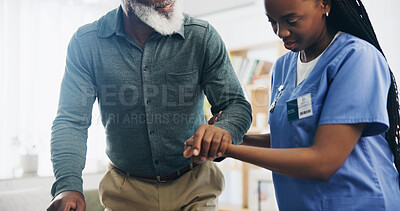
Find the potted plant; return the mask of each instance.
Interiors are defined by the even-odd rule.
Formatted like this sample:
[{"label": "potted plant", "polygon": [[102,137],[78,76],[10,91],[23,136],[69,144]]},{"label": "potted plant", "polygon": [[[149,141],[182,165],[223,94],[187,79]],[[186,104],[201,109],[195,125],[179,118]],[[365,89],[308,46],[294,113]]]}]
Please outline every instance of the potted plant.
[{"label": "potted plant", "polygon": [[13,139],[13,145],[17,147],[19,154],[19,167],[21,167],[23,171],[23,175],[35,175],[37,174],[38,166],[38,159],[39,157],[37,147],[38,149],[39,142],[38,140],[33,138],[29,138],[29,136],[22,138],[19,136],[15,136]]}]

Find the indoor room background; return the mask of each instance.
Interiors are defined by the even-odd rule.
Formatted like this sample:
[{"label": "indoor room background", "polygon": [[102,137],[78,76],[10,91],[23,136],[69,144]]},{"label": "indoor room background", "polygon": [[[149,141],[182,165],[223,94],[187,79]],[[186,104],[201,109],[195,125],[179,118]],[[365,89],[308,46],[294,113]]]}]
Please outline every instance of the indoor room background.
[{"label": "indoor room background", "polygon": [[[66,51],[70,39],[79,26],[92,22],[107,12],[119,6],[120,0],[0,0],[0,192],[33,188],[50,189],[53,180],[49,145],[52,122],[56,114],[60,84],[64,71]],[[282,48],[280,41],[273,32],[265,14],[262,0],[178,0],[184,11],[196,17],[209,21],[220,34],[233,57],[244,54],[247,60],[252,61],[256,60],[271,63],[286,51]],[[400,0],[363,0],[377,35],[390,66],[398,81],[400,81],[400,43],[398,38],[400,33]],[[219,201],[225,206],[259,208],[261,182],[248,182],[247,186],[243,186],[243,181],[259,181],[260,175],[268,175],[268,171],[259,169],[252,173],[248,171],[244,173],[242,163],[228,159],[224,164],[226,180],[226,189]],[[105,136],[98,109],[95,103],[93,114],[92,125],[89,132],[87,160],[84,174],[91,180],[84,185],[88,188],[95,188],[102,173],[106,170],[108,161],[105,152]],[[266,116],[258,115],[253,118],[257,120],[254,132],[267,132]],[[22,156],[27,154],[36,155],[31,160],[37,159],[37,170],[23,169],[23,163],[27,162]],[[268,86],[268,77],[255,82],[251,87],[258,86],[262,89]],[[248,98],[254,97],[251,90],[247,94]],[[242,82],[246,90],[249,82]],[[269,105],[261,103],[261,109]],[[269,183],[269,175],[264,178]]]}]

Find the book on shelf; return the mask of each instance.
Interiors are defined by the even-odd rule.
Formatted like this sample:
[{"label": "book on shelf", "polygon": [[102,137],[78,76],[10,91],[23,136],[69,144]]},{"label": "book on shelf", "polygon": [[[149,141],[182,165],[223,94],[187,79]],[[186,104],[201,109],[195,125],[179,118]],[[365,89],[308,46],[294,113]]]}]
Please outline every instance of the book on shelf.
[{"label": "book on shelf", "polygon": [[231,62],[236,74],[238,75],[241,65],[242,65],[243,57],[239,56],[231,56]]},{"label": "book on shelf", "polygon": [[245,85],[250,84],[250,83],[252,79],[256,68],[258,63],[259,63],[259,60],[255,59],[249,59],[249,62],[246,69],[245,70],[244,74],[243,72],[243,77],[241,79],[241,83]]},{"label": "book on shelf", "polygon": [[260,61],[257,66],[250,82],[250,84],[259,85],[265,85],[269,84],[269,76],[272,65],[272,63],[267,61]]},{"label": "book on shelf", "polygon": [[238,77],[240,82],[242,82],[242,79],[247,68],[248,62],[249,64],[249,59],[247,58],[243,58],[243,59],[237,74]]},{"label": "book on shelf", "polygon": [[272,63],[270,62],[257,59],[249,58],[244,58],[240,56],[231,56],[232,65],[239,80],[242,85],[245,85],[254,84],[254,82],[258,80],[263,80],[259,82],[261,82],[265,81],[268,75],[272,65]]}]

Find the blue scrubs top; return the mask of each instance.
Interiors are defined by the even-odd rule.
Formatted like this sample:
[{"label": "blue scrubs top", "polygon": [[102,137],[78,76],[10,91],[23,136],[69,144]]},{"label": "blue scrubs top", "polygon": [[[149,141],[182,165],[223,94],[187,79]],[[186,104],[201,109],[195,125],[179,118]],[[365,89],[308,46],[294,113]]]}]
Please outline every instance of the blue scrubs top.
[{"label": "blue scrubs top", "polygon": [[[278,88],[282,85],[286,86],[277,101],[274,111],[270,113],[269,120],[271,135],[271,148],[282,148],[308,147],[312,145],[317,126],[324,124],[348,124],[367,123],[361,138],[341,168],[327,181],[289,177],[273,173],[273,178],[279,210],[400,210],[399,175],[393,165],[394,157],[384,136],[389,126],[388,114],[386,106],[389,87],[391,80],[388,65],[385,59],[378,50],[367,42],[344,32],[337,37],[321,57],[307,78],[296,87],[296,65],[298,53],[289,52],[277,60],[272,78],[271,89],[271,102],[280,94]],[[307,117],[289,121],[287,103],[307,94],[311,94],[312,115]]]}]

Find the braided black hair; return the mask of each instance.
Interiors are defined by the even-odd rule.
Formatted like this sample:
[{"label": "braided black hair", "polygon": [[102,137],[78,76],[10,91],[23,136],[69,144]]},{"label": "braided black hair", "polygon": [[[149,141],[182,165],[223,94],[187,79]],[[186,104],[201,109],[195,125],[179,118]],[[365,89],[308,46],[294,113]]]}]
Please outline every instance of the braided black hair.
[{"label": "braided black hair", "polygon": [[[374,46],[384,55],[366,11],[361,1],[362,0],[331,0],[331,10],[327,19],[327,25],[337,30],[351,34],[367,41]],[[389,117],[390,127],[386,134],[386,139],[394,156],[394,163],[399,173],[400,173],[400,146],[399,142],[400,138],[400,128],[399,105],[397,86],[394,75],[390,69],[391,79],[391,83],[388,96],[387,107]]]}]

